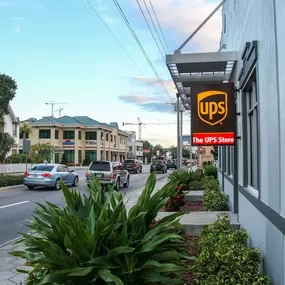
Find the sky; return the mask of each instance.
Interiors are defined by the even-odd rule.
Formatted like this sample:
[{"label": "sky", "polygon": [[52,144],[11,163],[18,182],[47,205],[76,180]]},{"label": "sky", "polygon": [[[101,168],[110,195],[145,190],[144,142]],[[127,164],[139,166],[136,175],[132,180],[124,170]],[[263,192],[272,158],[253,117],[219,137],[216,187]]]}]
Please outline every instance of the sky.
[{"label": "sky", "polygon": [[[88,116],[101,122],[117,122],[122,129],[138,131],[138,126],[134,125],[122,126],[122,122],[137,123],[138,117],[145,124],[142,128],[142,139],[146,139],[155,144],[159,143],[166,147],[176,144],[176,115],[172,112],[170,103],[175,101],[176,90],[165,63],[165,53],[172,54],[181,44],[215,8],[220,0],[144,0],[156,24],[155,18],[150,5],[152,4],[163,32],[159,39],[153,27],[151,27],[161,51],[161,54],[139,8],[138,1],[147,17],[147,11],[143,0],[117,0],[168,92],[165,92],[126,25],[112,0],[88,0],[64,0],[0,0],[0,32],[1,38],[0,73],[8,74],[15,79],[18,85],[17,95],[11,103],[16,115],[22,120],[32,117],[40,119],[44,116],[51,116],[51,106],[44,103],[54,101],[61,104],[55,105],[55,109],[63,108],[62,115],[75,116]],[[183,50],[183,53],[217,51],[221,32],[221,14],[219,10],[213,17],[188,44]],[[183,134],[190,134],[189,114],[184,113]],[[100,15],[104,23],[100,19],[95,11]],[[148,23],[152,25],[151,21],[148,17]],[[60,113],[55,112],[55,117]]]}]

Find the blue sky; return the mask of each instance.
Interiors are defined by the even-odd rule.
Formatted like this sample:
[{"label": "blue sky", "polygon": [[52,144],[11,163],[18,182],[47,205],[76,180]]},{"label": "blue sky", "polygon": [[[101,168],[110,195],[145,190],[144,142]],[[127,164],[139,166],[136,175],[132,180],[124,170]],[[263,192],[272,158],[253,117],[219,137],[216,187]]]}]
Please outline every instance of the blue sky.
[{"label": "blue sky", "polygon": [[[40,118],[51,114],[50,106],[44,104],[49,101],[66,102],[62,115],[86,115],[103,122],[117,121],[121,126],[123,122],[136,122],[138,116],[144,122],[168,122],[172,125],[145,126],[142,131],[143,138],[167,146],[175,143],[176,131],[175,124],[176,116],[172,112],[169,104],[171,101],[158,83],[154,74],[126,26],[112,0],[89,0],[128,52],[139,67],[138,69],[128,57],[85,0],[0,0],[0,30],[1,38],[0,73],[5,73],[13,77],[18,82],[18,93],[12,104],[16,115],[23,119],[30,117]],[[209,0],[152,0],[171,54],[215,7],[219,1]],[[167,69],[135,0],[118,0],[123,10],[170,94],[174,98],[176,92]],[[222,13],[218,12],[185,49],[183,52],[216,51],[218,46]],[[189,124],[184,124],[184,134],[190,133]],[[137,131],[137,126],[130,126],[126,129]],[[185,121],[190,119],[185,115]],[[139,1],[144,8],[143,1]],[[149,0],[145,1],[149,5]]]}]

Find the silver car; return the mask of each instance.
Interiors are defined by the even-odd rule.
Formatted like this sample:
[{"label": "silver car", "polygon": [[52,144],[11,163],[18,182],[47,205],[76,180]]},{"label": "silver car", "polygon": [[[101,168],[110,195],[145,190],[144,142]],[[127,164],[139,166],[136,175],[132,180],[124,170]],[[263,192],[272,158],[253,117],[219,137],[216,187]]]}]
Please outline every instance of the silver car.
[{"label": "silver car", "polygon": [[120,162],[100,161],[93,161],[89,166],[86,174],[86,178],[87,186],[90,187],[90,180],[94,177],[98,179],[100,181],[101,185],[114,185],[117,191],[118,190],[120,189],[121,185],[125,188],[129,188],[130,177],[129,173]]},{"label": "silver car", "polygon": [[79,179],[78,174],[74,170],[70,170],[67,166],[60,164],[38,164],[29,171],[24,173],[24,185],[26,185],[28,189],[33,189],[38,186],[52,187],[58,190],[61,188],[60,181],[64,182],[67,185],[71,185],[77,187]]}]

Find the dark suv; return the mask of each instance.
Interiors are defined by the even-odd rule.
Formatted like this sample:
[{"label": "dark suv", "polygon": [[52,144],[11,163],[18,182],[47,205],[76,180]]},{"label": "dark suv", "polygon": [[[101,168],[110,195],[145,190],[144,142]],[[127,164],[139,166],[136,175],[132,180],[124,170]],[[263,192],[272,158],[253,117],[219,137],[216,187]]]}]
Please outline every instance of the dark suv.
[{"label": "dark suv", "polygon": [[154,172],[153,171],[165,173],[167,172],[167,165],[161,160],[154,160],[151,164],[150,169],[150,173]]},{"label": "dark suv", "polygon": [[124,161],[124,168],[130,172],[133,172],[138,173],[138,172],[142,173],[142,164],[139,160],[133,159],[128,159]]}]

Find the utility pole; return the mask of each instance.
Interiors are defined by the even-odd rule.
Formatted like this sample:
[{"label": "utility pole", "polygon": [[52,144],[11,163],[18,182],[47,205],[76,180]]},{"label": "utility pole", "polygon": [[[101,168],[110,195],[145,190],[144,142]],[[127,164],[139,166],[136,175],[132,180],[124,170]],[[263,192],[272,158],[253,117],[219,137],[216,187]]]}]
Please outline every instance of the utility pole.
[{"label": "utility pole", "polygon": [[61,111],[65,110],[64,109],[60,107],[58,110],[55,110],[59,113],[59,117],[61,117]]},{"label": "utility pole", "polygon": [[54,105],[58,105],[69,104],[64,102],[63,103],[59,103],[55,102],[52,100],[51,102],[47,102],[44,104],[49,105],[51,105],[51,109],[52,117],[54,117]]}]

